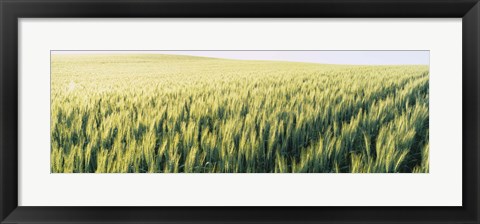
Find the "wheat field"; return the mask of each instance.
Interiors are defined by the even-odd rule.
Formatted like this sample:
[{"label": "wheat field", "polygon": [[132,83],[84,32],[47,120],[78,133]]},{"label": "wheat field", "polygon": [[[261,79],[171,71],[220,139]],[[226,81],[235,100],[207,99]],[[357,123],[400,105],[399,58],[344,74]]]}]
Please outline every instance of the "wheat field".
[{"label": "wheat field", "polygon": [[311,63],[220,59],[203,57],[151,54],[51,54],[51,173],[293,173],[429,173],[429,67],[422,65],[378,66],[331,65]]}]

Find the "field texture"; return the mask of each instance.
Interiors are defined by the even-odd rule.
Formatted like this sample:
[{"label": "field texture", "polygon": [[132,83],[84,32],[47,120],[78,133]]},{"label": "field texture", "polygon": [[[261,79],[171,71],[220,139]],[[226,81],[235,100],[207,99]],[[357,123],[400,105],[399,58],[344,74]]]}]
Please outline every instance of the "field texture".
[{"label": "field texture", "polygon": [[170,55],[54,55],[51,63],[51,173],[79,173],[171,172],[200,173],[207,172],[238,173],[305,172],[309,173],[350,172],[375,173],[398,172],[429,172],[429,66],[357,66],[265,61],[246,61]]}]

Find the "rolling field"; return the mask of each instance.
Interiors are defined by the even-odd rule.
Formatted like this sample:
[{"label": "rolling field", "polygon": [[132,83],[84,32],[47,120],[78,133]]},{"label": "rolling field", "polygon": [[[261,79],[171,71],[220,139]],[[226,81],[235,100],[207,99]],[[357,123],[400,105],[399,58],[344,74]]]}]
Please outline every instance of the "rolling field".
[{"label": "rolling field", "polygon": [[169,173],[173,172],[186,173],[289,173],[293,172],[312,173],[346,173],[429,172],[429,66],[358,66],[289,62],[228,60],[202,57],[148,54],[86,55],[52,54],[51,69],[51,173]]}]

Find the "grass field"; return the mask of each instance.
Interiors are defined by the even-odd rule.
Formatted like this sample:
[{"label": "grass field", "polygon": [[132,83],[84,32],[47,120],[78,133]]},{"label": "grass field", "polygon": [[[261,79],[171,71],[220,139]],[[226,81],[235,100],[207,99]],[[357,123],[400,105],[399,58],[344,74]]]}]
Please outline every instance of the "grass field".
[{"label": "grass field", "polygon": [[279,173],[302,172],[309,173],[352,172],[356,173],[417,172],[429,172],[429,66],[369,66],[325,65],[312,63],[232,60],[201,57],[147,54],[87,55],[53,54],[51,64],[51,173],[119,173],[162,172],[199,173],[208,172],[231,173]]}]

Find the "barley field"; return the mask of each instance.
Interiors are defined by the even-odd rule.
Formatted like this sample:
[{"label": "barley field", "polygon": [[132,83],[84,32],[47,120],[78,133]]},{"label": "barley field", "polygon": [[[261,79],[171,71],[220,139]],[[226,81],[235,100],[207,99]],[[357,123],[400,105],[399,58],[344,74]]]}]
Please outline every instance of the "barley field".
[{"label": "barley field", "polygon": [[330,65],[311,63],[222,59],[202,57],[152,54],[51,54],[51,173],[293,173],[429,173],[429,67],[421,65],[379,66]]}]

